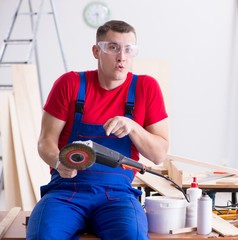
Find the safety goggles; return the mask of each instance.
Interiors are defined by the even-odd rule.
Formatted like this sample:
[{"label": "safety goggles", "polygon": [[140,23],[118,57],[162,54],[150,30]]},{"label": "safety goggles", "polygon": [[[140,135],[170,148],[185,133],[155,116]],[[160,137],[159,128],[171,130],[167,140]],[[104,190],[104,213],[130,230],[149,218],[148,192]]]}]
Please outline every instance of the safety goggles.
[{"label": "safety goggles", "polygon": [[98,44],[98,45],[103,52],[111,55],[115,55],[119,54],[123,49],[123,52],[126,56],[131,57],[135,57],[137,55],[138,51],[138,46],[133,44],[124,44],[122,45],[118,43],[112,42],[103,41],[99,41]]}]

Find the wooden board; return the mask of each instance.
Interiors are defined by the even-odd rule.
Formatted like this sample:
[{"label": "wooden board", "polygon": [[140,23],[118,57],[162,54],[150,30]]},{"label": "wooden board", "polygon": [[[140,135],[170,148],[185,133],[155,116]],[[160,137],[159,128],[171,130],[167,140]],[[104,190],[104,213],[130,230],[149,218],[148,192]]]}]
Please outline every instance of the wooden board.
[{"label": "wooden board", "polygon": [[183,171],[178,169],[177,168],[175,165],[173,160],[171,160],[167,159],[165,164],[166,164],[168,171],[168,175],[174,182],[178,184],[178,186],[182,187],[183,177]]},{"label": "wooden board", "polygon": [[238,170],[237,169],[223,166],[200,161],[189,159],[182,157],[172,155],[168,155],[168,159],[175,161],[176,161],[188,164],[194,165],[205,168],[213,169],[219,171],[231,173],[238,174]]},{"label": "wooden board", "polygon": [[141,174],[137,174],[136,177],[142,181],[148,186],[155,190],[157,192],[161,194],[161,195],[177,197],[184,198],[184,196],[182,192],[172,186],[170,182],[163,178],[149,173],[146,173],[142,175]]},{"label": "wooden board", "polygon": [[169,114],[170,104],[170,74],[169,65],[170,67],[169,61],[164,60],[146,59],[144,60],[135,60],[133,66],[133,71],[136,75],[137,74],[149,75],[155,78],[158,82],[161,88],[164,98],[167,111]]},{"label": "wooden board", "polygon": [[223,219],[217,215],[213,213],[212,226],[213,230],[214,230],[223,236],[238,236],[238,228],[234,226],[227,221]]},{"label": "wooden board", "polygon": [[28,211],[32,210],[36,203],[36,199],[33,190],[26,164],[25,157],[21,140],[20,132],[18,122],[15,104],[15,101],[13,96],[12,93],[9,97],[10,111],[10,115],[12,130],[14,138],[13,139],[15,152],[15,156],[17,171],[18,179],[20,190],[20,191],[22,206],[21,206],[24,211]]},{"label": "wooden board", "polygon": [[17,216],[21,209],[20,207],[14,207],[14,209],[13,207],[0,223],[0,239],[2,239],[2,238],[7,231],[10,226],[13,222]]},{"label": "wooden board", "polygon": [[224,179],[217,180],[216,183],[216,184],[221,185],[238,185],[238,176],[234,177],[230,177],[227,179],[224,178]]},{"label": "wooden board", "polygon": [[12,65],[12,77],[14,93],[15,93],[17,99],[19,99],[19,94],[24,94],[24,99],[22,99],[22,103],[25,103],[29,109],[30,115],[32,121],[33,129],[35,133],[37,139],[38,139],[40,131],[42,112],[42,108],[40,92],[39,83],[38,79],[37,74],[36,66],[32,64],[18,64],[16,65]]},{"label": "wooden board", "polygon": [[40,199],[40,186],[48,183],[50,177],[48,165],[39,157],[37,149],[37,140],[38,142],[40,124],[41,114],[38,113],[42,111],[39,105],[39,98],[37,74],[34,65],[12,65],[12,77],[15,100],[17,112],[17,117],[19,124],[19,126],[24,153],[34,193],[37,201]]},{"label": "wooden board", "polygon": [[10,119],[9,96],[13,93],[10,91],[0,91],[0,100],[1,104],[0,111],[0,120],[1,142],[2,151],[3,169],[3,174],[5,194],[5,206],[6,210],[8,210],[15,206],[21,206],[21,198],[19,184],[18,180],[17,173],[15,158],[14,145],[13,140],[11,123]]}]

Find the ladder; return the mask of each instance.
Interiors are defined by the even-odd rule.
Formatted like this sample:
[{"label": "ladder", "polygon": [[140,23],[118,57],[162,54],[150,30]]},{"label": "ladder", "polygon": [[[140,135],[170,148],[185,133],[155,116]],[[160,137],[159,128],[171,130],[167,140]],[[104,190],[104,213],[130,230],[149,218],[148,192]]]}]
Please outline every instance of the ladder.
[{"label": "ladder", "polygon": [[[28,64],[32,62],[32,58],[33,52],[35,55],[35,59],[38,75],[39,80],[40,82],[40,77],[39,64],[37,48],[37,34],[40,21],[43,13],[43,9],[45,0],[39,0],[39,4],[38,11],[33,11],[33,7],[32,2],[37,2],[34,0],[25,0],[28,2],[28,6],[29,12],[24,12],[20,11],[22,6],[23,0],[19,0],[14,13],[11,24],[6,37],[3,41],[3,45],[0,54],[0,67],[9,66],[12,64]],[[30,19],[31,29],[31,38],[13,38],[13,33],[16,26],[15,26],[19,17],[25,15],[29,15]],[[11,50],[9,46],[16,45],[20,46],[28,45],[28,52],[27,59],[23,59],[19,61],[13,60],[14,61],[5,60],[6,56],[7,50]],[[58,26],[56,13],[55,12],[55,8],[53,0],[48,0],[50,4],[50,11],[45,13],[52,15],[56,31],[57,37],[62,58],[63,64],[65,71],[67,71],[67,65],[64,52],[63,50],[61,38]],[[4,85],[0,85],[0,87],[4,87]]]}]

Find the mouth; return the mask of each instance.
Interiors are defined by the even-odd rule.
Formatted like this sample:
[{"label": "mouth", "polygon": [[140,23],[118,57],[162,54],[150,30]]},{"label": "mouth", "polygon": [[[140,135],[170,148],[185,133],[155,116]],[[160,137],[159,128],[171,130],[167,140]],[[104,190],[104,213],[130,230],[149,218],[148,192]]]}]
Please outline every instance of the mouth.
[{"label": "mouth", "polygon": [[125,67],[122,65],[117,65],[116,68],[117,69],[120,71],[124,70]]}]

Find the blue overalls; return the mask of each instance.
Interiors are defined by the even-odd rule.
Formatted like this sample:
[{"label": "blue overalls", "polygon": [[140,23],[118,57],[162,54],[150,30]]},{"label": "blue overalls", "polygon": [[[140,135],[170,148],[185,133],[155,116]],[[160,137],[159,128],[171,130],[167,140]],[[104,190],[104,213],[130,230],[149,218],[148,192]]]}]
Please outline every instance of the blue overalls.
[{"label": "blue overalls", "polygon": [[[27,239],[36,240],[78,240],[80,235],[86,231],[90,231],[97,234],[98,237],[104,240],[145,240],[149,239],[147,221],[144,210],[137,198],[142,192],[131,187],[131,183],[134,175],[132,170],[123,170],[121,167],[113,168],[96,163],[89,168],[78,172],[77,176],[73,178],[61,178],[57,171],[53,169],[51,181],[48,185],[41,187],[41,191],[42,197],[35,207],[32,213],[28,224]],[[73,129],[68,143],[80,140],[85,141],[89,139],[121,153],[130,158],[131,146],[131,139],[127,136],[121,139],[113,135],[106,136],[105,131],[101,125],[86,124],[81,121],[82,119],[86,88],[86,78],[84,72],[80,72],[80,85]],[[134,75],[130,86],[125,116],[132,118],[137,77],[138,76]]]}]

